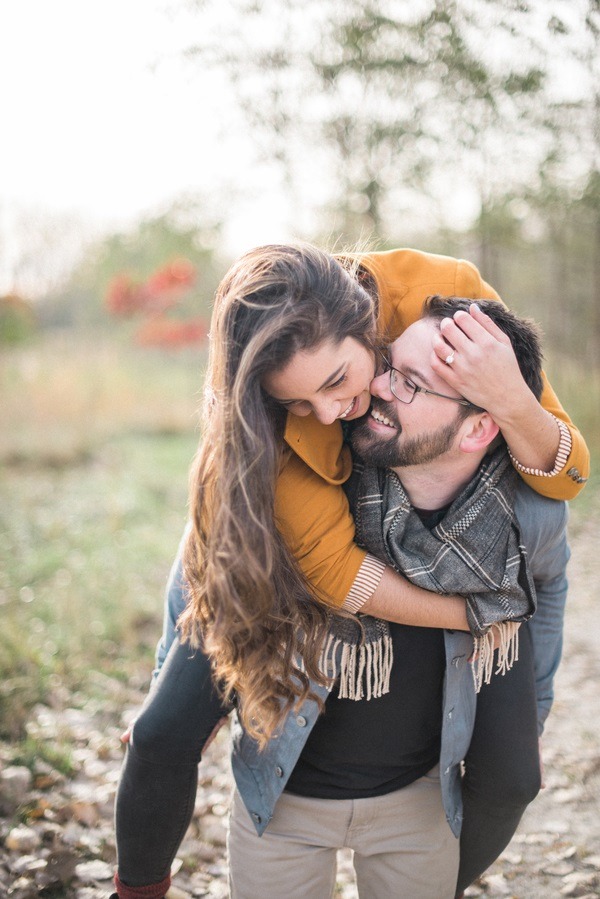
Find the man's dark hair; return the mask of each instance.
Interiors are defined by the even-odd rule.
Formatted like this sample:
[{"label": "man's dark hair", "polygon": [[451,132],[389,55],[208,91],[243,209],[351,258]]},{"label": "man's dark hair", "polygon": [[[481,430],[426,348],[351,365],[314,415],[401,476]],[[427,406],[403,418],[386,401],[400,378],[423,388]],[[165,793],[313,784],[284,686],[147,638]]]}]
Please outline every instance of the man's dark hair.
[{"label": "man's dark hair", "polygon": [[539,401],[543,390],[542,367],[541,331],[537,323],[530,319],[520,317],[497,301],[482,299],[476,300],[458,297],[444,297],[437,295],[427,298],[424,305],[422,317],[440,320],[446,317],[452,318],[455,312],[462,310],[467,312],[474,301],[510,339],[523,379]]}]

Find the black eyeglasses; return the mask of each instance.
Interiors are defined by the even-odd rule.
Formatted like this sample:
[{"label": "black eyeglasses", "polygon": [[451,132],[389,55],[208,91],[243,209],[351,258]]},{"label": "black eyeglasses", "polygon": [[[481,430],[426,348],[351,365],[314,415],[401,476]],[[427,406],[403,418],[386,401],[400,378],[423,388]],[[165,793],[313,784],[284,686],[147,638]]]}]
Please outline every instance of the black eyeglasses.
[{"label": "black eyeglasses", "polygon": [[379,354],[381,362],[378,374],[386,374],[389,370],[390,378],[390,389],[395,398],[405,404],[410,404],[418,393],[426,394],[448,399],[467,407],[475,407],[472,403],[463,398],[449,396],[417,385],[413,382],[401,371],[393,367],[387,356],[379,350]]}]

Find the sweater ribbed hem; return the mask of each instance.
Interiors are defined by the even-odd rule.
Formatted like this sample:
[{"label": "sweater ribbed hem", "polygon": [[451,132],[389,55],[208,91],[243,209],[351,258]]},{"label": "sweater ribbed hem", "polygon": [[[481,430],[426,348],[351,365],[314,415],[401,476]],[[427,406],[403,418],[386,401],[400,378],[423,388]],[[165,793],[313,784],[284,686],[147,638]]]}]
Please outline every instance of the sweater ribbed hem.
[{"label": "sweater ribbed hem", "polygon": [[345,610],[356,614],[368,599],[372,596],[379,584],[386,566],[384,563],[374,556],[368,553],[363,562],[358,572],[354,582],[342,606]]}]

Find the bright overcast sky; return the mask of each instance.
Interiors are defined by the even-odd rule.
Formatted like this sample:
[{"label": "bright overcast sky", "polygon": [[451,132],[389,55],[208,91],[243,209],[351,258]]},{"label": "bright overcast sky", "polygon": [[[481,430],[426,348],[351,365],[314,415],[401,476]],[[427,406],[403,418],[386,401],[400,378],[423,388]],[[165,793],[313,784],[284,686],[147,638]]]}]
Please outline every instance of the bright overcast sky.
[{"label": "bright overcast sky", "polygon": [[[182,51],[192,43],[200,20],[185,13],[185,0],[0,0],[0,289],[7,288],[18,252],[16,220],[21,216],[20,236],[27,217],[60,214],[77,216],[88,227],[104,230],[126,226],[142,215],[154,213],[186,193],[207,193],[224,207],[223,218],[232,222],[227,243],[237,251],[260,242],[290,238],[288,219],[291,215],[271,173],[253,163],[248,139],[231,125],[233,110],[227,108],[217,75],[184,61]],[[225,187],[236,180],[252,192],[250,199],[230,201]],[[217,12],[225,14],[226,2]]]},{"label": "bright overcast sky", "polygon": [[[152,212],[186,192],[207,189],[214,194],[228,179],[233,166],[243,164],[251,148],[218,137],[218,126],[224,119],[217,78],[183,62],[181,51],[193,41],[189,20],[181,10],[185,3],[163,0],[0,0],[0,215],[0,238],[9,239],[12,219],[18,210],[74,214],[101,227],[122,226],[143,214]],[[249,245],[274,236],[278,214],[272,200],[267,209],[256,208],[251,234],[237,233],[237,242]]]}]

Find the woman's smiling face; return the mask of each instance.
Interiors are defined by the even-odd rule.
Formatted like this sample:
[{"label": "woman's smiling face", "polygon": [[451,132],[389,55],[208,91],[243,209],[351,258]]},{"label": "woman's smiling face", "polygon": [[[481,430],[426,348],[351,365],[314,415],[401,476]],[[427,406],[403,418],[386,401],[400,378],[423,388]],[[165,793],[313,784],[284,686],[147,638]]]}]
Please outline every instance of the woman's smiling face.
[{"label": "woman's smiling face", "polygon": [[297,352],[286,366],[265,376],[262,385],[265,391],[294,415],[305,416],[311,413],[323,424],[330,424],[337,419],[350,420],[362,416],[368,411],[371,399],[369,387],[374,375],[375,365],[373,355],[368,349],[353,338],[348,337],[340,342],[326,341],[311,349]]}]

